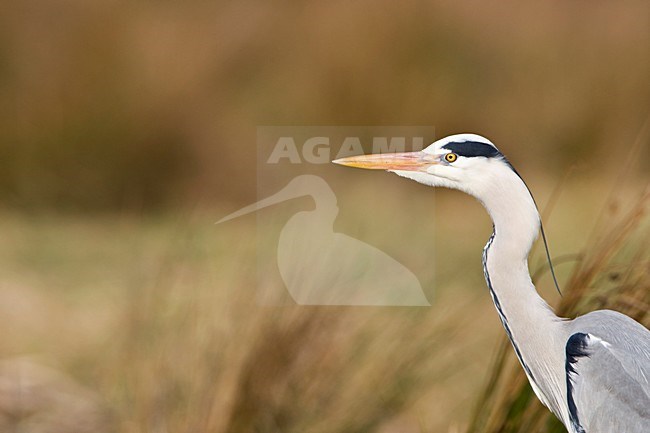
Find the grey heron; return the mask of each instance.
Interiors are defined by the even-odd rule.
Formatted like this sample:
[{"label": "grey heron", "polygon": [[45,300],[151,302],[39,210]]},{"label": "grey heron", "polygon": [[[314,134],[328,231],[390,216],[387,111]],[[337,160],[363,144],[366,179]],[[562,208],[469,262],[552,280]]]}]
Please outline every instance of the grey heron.
[{"label": "grey heron", "polygon": [[626,315],[610,310],[595,311],[571,320],[558,317],[535,289],[528,270],[527,257],[541,227],[540,217],[531,193],[522,179],[507,159],[490,140],[476,134],[457,134],[438,140],[422,151],[390,154],[363,155],[335,160],[336,164],[369,169],[382,169],[429,186],[457,189],[478,198],[489,214],[493,223],[493,231],[483,251],[483,270],[488,289],[502,324],[533,390],[541,402],[555,414],[571,433],[650,433],[650,331]]}]

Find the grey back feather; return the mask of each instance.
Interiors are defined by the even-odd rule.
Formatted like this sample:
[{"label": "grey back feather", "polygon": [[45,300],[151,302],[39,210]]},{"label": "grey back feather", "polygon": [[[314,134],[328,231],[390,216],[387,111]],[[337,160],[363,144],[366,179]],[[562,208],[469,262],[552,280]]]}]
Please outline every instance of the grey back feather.
[{"label": "grey back feather", "polygon": [[650,331],[627,316],[613,311],[603,310],[590,313],[567,323],[570,335],[577,336],[585,335],[582,351],[574,357],[570,366],[567,358],[567,379],[569,407],[574,403],[575,419],[572,415],[574,432],[601,433],[611,432],[630,433],[650,433]]}]

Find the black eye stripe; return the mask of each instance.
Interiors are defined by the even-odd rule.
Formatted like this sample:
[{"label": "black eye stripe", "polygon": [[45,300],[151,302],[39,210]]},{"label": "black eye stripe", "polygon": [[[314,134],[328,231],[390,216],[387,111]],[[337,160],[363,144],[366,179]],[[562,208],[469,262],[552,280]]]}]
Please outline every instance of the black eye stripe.
[{"label": "black eye stripe", "polygon": [[493,157],[502,156],[502,154],[494,147],[488,144],[474,141],[465,141],[461,142],[452,142],[445,145],[441,148],[449,150],[461,156],[468,157],[475,157],[479,156],[486,157]]},{"label": "black eye stripe", "polygon": [[461,142],[451,142],[441,147],[461,156],[468,157],[475,157],[480,156],[490,158],[499,158],[513,170],[517,176],[521,177],[517,171],[503,154],[494,147],[488,144],[474,141],[465,141]]}]

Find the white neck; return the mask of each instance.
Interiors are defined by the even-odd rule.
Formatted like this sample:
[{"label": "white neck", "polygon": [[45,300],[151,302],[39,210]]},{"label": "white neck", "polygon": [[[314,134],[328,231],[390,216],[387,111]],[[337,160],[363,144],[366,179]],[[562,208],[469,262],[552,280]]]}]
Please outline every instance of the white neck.
[{"label": "white neck", "polygon": [[504,166],[489,183],[489,189],[480,188],[476,195],[490,214],[494,224],[494,232],[484,251],[484,271],[490,292],[502,322],[538,398],[561,419],[565,418],[566,385],[564,377],[564,345],[565,341],[559,319],[537,292],[531,280],[528,268],[527,258],[540,226],[539,215],[531,195],[524,183],[512,170]]}]

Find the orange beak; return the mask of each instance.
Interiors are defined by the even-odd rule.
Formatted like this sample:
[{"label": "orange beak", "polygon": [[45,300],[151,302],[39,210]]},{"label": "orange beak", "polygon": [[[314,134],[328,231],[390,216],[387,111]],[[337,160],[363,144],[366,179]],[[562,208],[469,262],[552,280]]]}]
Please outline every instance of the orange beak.
[{"label": "orange beak", "polygon": [[334,163],[346,166],[368,169],[375,169],[399,171],[421,171],[426,172],[426,168],[437,163],[435,156],[420,151],[414,152],[383,154],[374,154],[364,155],[342,158],[332,161]]}]

